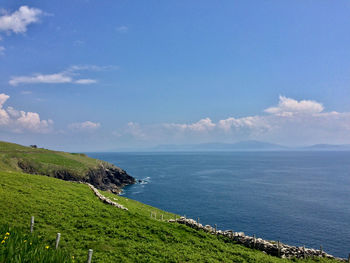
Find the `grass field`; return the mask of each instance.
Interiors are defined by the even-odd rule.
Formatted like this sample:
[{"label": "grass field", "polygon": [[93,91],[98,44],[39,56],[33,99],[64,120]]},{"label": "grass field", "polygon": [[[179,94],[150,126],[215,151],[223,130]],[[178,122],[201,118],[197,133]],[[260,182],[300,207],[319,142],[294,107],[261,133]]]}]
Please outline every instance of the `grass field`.
[{"label": "grass field", "polygon": [[0,228],[0,263],[36,262],[52,262],[56,263],[69,262],[74,262],[74,258],[69,255],[66,251],[59,249],[56,250],[55,247],[49,245],[40,237],[36,234],[28,233],[28,231],[25,231],[5,225],[1,225]]},{"label": "grass field", "polygon": [[105,162],[91,158],[90,158],[83,154],[54,151],[38,148],[27,147],[16,144],[4,142],[0,142],[0,171],[16,171],[20,172],[23,170],[19,167],[19,163],[34,171],[29,173],[42,174],[52,176],[54,175],[55,171],[60,171],[64,170],[67,171],[78,179],[84,177],[90,169],[94,169],[101,163],[105,163]]},{"label": "grass field", "polygon": [[[8,224],[29,233],[31,215],[35,216],[35,233],[41,236],[43,244],[53,247],[57,231],[61,233],[60,249],[66,252],[78,262],[86,261],[88,249],[94,249],[93,262],[290,262],[290,260],[282,259],[266,255],[262,252],[250,249],[231,243],[224,239],[178,224],[173,224],[150,218],[150,211],[155,211],[157,215],[164,214],[164,219],[173,218],[174,215],[123,197],[105,193],[127,207],[129,211],[121,210],[101,202],[97,198],[87,186],[83,184],[68,182],[44,176],[26,174],[14,172],[0,172],[0,225]],[[321,259],[295,260],[297,262],[335,262],[330,260]]]}]

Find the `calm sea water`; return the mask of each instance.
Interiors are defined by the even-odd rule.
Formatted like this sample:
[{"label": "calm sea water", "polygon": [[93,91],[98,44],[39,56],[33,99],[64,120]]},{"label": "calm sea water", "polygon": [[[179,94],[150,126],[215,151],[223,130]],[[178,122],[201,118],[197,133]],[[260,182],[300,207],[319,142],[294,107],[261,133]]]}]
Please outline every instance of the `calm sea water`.
[{"label": "calm sea water", "polygon": [[267,239],[278,240],[287,244],[317,248],[322,244],[326,252],[345,258],[350,252],[350,152],[230,152],[218,153],[89,153],[90,157],[98,158],[116,164],[138,179],[146,179],[147,183],[125,187],[124,196],[162,209],[192,218],[200,218],[201,223],[213,225],[217,224],[219,229],[231,229]]}]

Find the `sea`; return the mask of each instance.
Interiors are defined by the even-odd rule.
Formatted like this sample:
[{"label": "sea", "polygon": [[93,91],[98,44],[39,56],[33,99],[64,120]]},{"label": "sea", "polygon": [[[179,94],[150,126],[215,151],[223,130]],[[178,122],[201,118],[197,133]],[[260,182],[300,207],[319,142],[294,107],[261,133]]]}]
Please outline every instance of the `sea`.
[{"label": "sea", "polygon": [[342,151],[311,151],[289,152],[267,151],[263,152],[171,152],[113,153],[88,153],[89,156],[110,162],[125,170],[129,174],[142,182],[124,188],[122,195],[164,210],[195,219],[199,218],[202,224],[217,225],[218,229],[236,231],[270,240],[279,240],[283,243],[319,249],[321,245],[326,252],[336,256],[346,258],[350,252],[350,152]]}]

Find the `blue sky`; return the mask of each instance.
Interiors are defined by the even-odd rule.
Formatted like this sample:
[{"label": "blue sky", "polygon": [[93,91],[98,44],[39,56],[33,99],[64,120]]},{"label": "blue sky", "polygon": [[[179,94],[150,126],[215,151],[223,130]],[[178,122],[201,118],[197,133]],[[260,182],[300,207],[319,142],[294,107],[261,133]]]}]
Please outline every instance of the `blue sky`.
[{"label": "blue sky", "polygon": [[318,143],[350,143],[350,1],[155,1],[99,0],[23,1],[5,0],[0,5],[0,139],[26,144],[33,144],[61,150],[91,151],[149,147],[155,145],[212,142],[231,142],[254,139],[290,145],[302,145]]}]

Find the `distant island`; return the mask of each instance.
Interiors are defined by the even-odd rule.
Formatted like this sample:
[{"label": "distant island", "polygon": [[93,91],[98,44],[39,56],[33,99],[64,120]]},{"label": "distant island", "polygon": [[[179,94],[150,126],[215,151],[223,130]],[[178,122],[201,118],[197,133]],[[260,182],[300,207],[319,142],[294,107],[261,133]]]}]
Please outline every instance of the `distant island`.
[{"label": "distant island", "polygon": [[322,144],[317,144],[309,146],[294,147],[290,147],[272,143],[253,140],[247,140],[234,143],[216,143],[190,144],[184,144],[180,145],[170,144],[159,145],[148,150],[153,151],[350,151],[350,145],[346,144],[342,145]]}]

